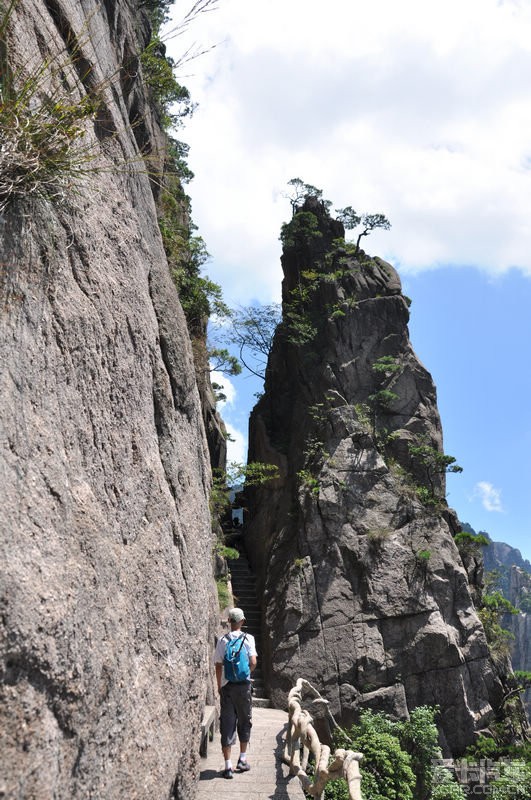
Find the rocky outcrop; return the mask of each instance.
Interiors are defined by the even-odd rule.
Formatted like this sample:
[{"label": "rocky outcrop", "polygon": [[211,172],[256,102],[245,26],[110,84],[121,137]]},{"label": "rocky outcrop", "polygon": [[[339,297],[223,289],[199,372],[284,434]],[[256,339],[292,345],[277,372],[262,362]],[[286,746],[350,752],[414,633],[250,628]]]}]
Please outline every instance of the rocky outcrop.
[{"label": "rocky outcrop", "polygon": [[323,204],[311,197],[283,230],[283,322],[278,330],[268,364],[264,394],[251,416],[249,459],[279,464],[281,478],[246,494],[250,510],[246,539],[248,553],[260,579],[264,598],[264,657],[273,703],[283,707],[287,693],[298,676],[306,679],[323,692],[343,724],[353,721],[362,706],[370,706],[403,718],[413,706],[439,704],[446,752],[460,753],[489,722],[503,692],[489,656],[484,633],[471,600],[467,578],[452,537],[459,524],[444,500],[445,470],[452,463],[435,457],[442,454],[442,437],[433,379],[414,355],[408,336],[408,305],[395,270],[387,263],[345,244],[343,226],[329,216]]},{"label": "rocky outcrop", "polygon": [[[514,671],[531,672],[531,566],[527,560],[522,558],[520,551],[505,543],[493,542],[485,550],[485,562],[491,570],[496,570],[503,593],[512,604],[519,610],[519,614],[505,614],[502,621],[502,626],[512,634],[511,649],[511,660]],[[528,720],[531,719],[531,688],[526,688],[523,698]]]},{"label": "rocky outcrop", "polygon": [[[11,64],[23,74],[41,64],[42,91],[55,90],[75,104],[83,100],[93,80],[99,85],[101,105],[94,125],[86,118],[87,173],[63,188],[61,197],[14,201],[0,217],[1,255],[0,383],[2,400],[0,525],[4,571],[0,595],[2,688],[0,719],[2,763],[0,794],[7,798],[144,798],[193,798],[198,767],[199,733],[202,708],[209,695],[209,650],[215,601],[211,567],[211,528],[208,510],[209,464],[190,343],[161,242],[148,172],[155,170],[161,139],[142,86],[137,56],[150,34],[139,4],[130,0],[100,3],[95,0],[35,0],[14,5],[9,37]],[[140,156],[139,144],[151,153],[150,170]]]}]

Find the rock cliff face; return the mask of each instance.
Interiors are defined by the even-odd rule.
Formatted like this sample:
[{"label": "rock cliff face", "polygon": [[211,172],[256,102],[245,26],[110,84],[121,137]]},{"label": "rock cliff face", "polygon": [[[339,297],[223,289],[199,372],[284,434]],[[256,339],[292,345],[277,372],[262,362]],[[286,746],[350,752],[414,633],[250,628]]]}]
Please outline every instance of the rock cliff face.
[{"label": "rock cliff face", "polygon": [[43,198],[12,203],[0,217],[1,255],[0,383],[2,403],[0,532],[4,570],[0,595],[2,684],[0,718],[2,765],[0,796],[7,798],[145,798],[194,798],[202,708],[208,694],[209,648],[215,599],[211,568],[211,528],[208,510],[209,464],[189,338],[160,239],[152,190],[138,144],[156,161],[161,138],[143,89],[136,56],[149,40],[149,27],[139,3],[128,0],[101,3],[96,0],[21,0],[12,13],[9,38],[11,66],[23,74],[41,68],[42,91],[66,92],[74,105],[86,97],[88,76],[102,86],[102,102],[95,125],[86,121],[91,157],[86,176],[54,200]]},{"label": "rock cliff face", "polygon": [[[503,627],[509,630],[514,637],[511,646],[511,660],[514,670],[531,671],[531,565],[529,561],[523,558],[519,550],[506,543],[491,541],[489,545],[484,548],[484,564],[486,572],[496,571],[498,578],[496,584],[501,590],[503,594],[519,611],[519,615],[507,614],[503,617]],[[528,720],[531,720],[531,688],[527,688],[524,695],[524,703]]]},{"label": "rock cliff face", "polygon": [[471,600],[467,577],[452,538],[458,522],[444,500],[444,467],[433,455],[442,451],[442,435],[432,378],[413,353],[408,336],[408,306],[395,270],[385,262],[344,245],[342,224],[330,218],[322,203],[310,197],[283,232],[283,323],[277,332],[266,375],[265,392],[251,415],[249,459],[279,464],[281,478],[248,494],[250,513],[246,537],[248,552],[260,578],[264,600],[264,659],[274,702],[281,706],[296,677],[304,677],[321,689],[344,724],[353,720],[360,707],[373,707],[402,717],[419,704],[439,704],[446,749],[458,754],[487,723],[501,697],[501,686],[489,658],[485,637]]}]

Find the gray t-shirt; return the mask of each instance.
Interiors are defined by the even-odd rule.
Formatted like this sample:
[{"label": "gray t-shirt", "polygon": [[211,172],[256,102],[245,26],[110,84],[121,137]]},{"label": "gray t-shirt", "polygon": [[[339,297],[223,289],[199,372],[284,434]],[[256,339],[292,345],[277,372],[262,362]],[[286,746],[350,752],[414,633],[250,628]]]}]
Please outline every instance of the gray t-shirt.
[{"label": "gray t-shirt", "polygon": [[[220,638],[217,643],[214,655],[214,664],[223,664],[223,663],[227,641],[227,635],[232,639],[236,639],[243,635],[245,636],[244,644],[243,645],[247,651],[249,658],[257,655],[254,637],[248,633],[242,633],[242,631],[232,631]],[[223,686],[228,682],[224,674],[224,670],[222,670],[222,678],[221,685]]]}]

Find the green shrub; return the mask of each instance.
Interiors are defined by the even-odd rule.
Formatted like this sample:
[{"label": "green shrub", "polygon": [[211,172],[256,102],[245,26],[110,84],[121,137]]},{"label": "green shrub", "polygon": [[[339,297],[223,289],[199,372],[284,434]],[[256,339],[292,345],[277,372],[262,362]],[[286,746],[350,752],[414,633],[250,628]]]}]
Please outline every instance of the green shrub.
[{"label": "green shrub", "polygon": [[229,546],[227,546],[220,542],[218,542],[216,549],[219,555],[226,559],[234,560],[238,559],[240,555],[238,550]]},{"label": "green shrub", "polygon": [[474,534],[467,531],[460,531],[453,537],[462,558],[471,557],[479,558],[481,554],[481,548],[489,545],[489,539],[485,536],[481,534]]},{"label": "green shrub", "polygon": [[313,495],[319,495],[320,485],[318,478],[313,475],[310,470],[304,469],[297,472],[297,478],[299,479],[300,485],[306,489]]},{"label": "green shrub", "polygon": [[490,797],[493,800],[528,800],[531,796],[531,765],[524,762],[525,761],[514,761],[500,765],[500,777],[493,781],[490,785]]},{"label": "green shrub", "polygon": [[232,597],[227,584],[227,578],[223,577],[216,580],[219,607],[221,611],[232,604]]},{"label": "green shrub", "polygon": [[[339,729],[334,733],[334,746],[360,751],[365,755],[361,765],[362,783],[362,793],[365,800],[440,800],[465,800],[464,792],[447,770],[436,764],[441,757],[435,720],[439,707],[421,706],[411,711],[410,718],[406,722],[393,721],[385,715],[367,710],[361,712],[360,722],[346,731]],[[328,783],[325,790],[325,800],[348,800],[349,795],[345,781],[340,780]]]},{"label": "green shrub", "polygon": [[466,800],[466,795],[463,789],[455,780],[448,770],[441,766],[436,766],[433,772],[432,781],[432,789],[428,799],[433,800]]},{"label": "green shrub", "polygon": [[[194,108],[188,89],[179,83],[174,75],[175,61],[166,55],[166,48],[155,29],[149,43],[140,55],[144,81],[150,90],[153,102],[160,115],[162,126],[166,129],[181,123],[184,117],[188,116],[193,112]],[[170,112],[170,107],[178,105],[178,110]]]},{"label": "green shrub", "polygon": [[439,737],[438,728],[434,721],[440,707],[420,706],[411,711],[409,720],[403,723],[399,734],[402,747],[408,752],[411,758],[411,765],[416,777],[416,788],[415,793],[416,797],[426,797],[431,789],[434,778],[433,773],[433,760],[441,757],[441,752],[438,741]]},{"label": "green shrub", "polygon": [[[411,767],[411,757],[402,748],[398,735],[402,729],[402,724],[393,722],[381,714],[377,714],[365,709],[361,713],[359,725],[353,725],[348,732],[338,731],[334,737],[334,746],[357,750],[363,753],[364,757],[361,768],[363,797],[372,800],[412,800],[416,780]],[[340,782],[331,782],[325,789],[325,800],[348,800],[348,793],[341,796]]]},{"label": "green shrub", "polygon": [[66,75],[75,69],[76,51],[73,46],[71,54],[65,51],[43,60],[25,73],[21,70],[13,72],[9,63],[9,24],[15,2],[11,2],[4,9],[0,21],[0,212],[18,200],[32,198],[63,201],[78,181],[95,170],[97,150],[87,136],[87,121],[95,118],[101,102],[100,95],[101,87],[95,87],[90,94],[81,95],[78,100],[66,87],[66,77],[54,89],[50,85],[50,73]]}]

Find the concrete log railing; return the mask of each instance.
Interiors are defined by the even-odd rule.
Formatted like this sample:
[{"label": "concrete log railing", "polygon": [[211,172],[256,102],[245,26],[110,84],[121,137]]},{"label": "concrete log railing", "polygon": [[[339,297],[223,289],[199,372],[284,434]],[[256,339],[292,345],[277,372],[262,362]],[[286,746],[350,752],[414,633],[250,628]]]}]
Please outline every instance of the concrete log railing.
[{"label": "concrete log railing", "polygon": [[[330,727],[336,727],[337,724],[329,710],[328,703],[310,683],[300,677],[289,693],[288,700],[289,723],[283,760],[289,765],[291,774],[298,776],[305,792],[312,797],[319,799],[328,781],[344,778],[348,786],[350,800],[362,800],[361,789],[361,777],[359,763],[363,757],[361,753],[340,749],[335,750],[332,763],[330,763],[330,746],[321,743],[313,725],[314,717],[326,720]],[[315,772],[313,783],[306,773],[310,752],[314,756]],[[311,703],[314,716],[307,710],[303,709],[302,693],[313,698]]]}]

